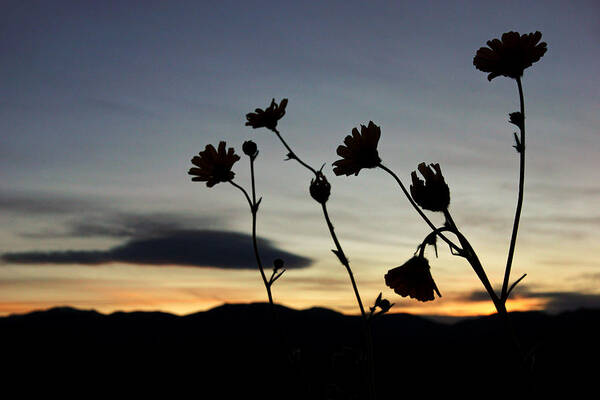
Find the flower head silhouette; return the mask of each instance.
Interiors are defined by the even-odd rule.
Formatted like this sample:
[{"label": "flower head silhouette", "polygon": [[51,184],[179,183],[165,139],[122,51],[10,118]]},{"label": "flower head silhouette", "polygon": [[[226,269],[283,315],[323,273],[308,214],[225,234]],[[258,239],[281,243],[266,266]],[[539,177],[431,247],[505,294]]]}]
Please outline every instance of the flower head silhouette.
[{"label": "flower head silhouette", "polygon": [[416,255],[401,266],[389,270],[385,277],[385,282],[387,286],[393,289],[398,294],[404,297],[408,296],[423,302],[434,300],[434,291],[440,297],[442,297],[430,273],[430,267],[427,259]]},{"label": "flower head silhouette", "polygon": [[257,108],[254,113],[250,113],[246,114],[247,121],[244,125],[249,126],[255,129],[263,127],[271,130],[275,130],[277,125],[278,120],[282,118],[285,114],[285,110],[288,100],[284,97],[278,106],[274,98],[269,106],[264,110]]},{"label": "flower head silhouette", "polygon": [[193,157],[191,161],[196,167],[190,168],[188,174],[194,176],[191,181],[201,181],[206,182],[207,187],[212,187],[216,184],[222,182],[227,182],[233,179],[235,175],[231,170],[234,163],[238,161],[240,157],[234,153],[234,148],[229,148],[226,152],[226,142],[220,141],[217,151],[214,146],[210,144],[206,146],[204,151],[200,152],[198,156]]},{"label": "flower head silhouette", "polygon": [[489,81],[500,75],[516,79],[523,75],[523,71],[534,63],[540,60],[547,50],[547,44],[544,42],[538,43],[543,35],[538,31],[531,33],[521,35],[517,32],[510,31],[502,35],[501,40],[495,38],[487,42],[488,47],[482,47],[477,51],[473,61],[474,66],[481,71],[489,73],[487,77]]},{"label": "flower head silhouette", "polygon": [[381,161],[378,154],[377,147],[381,134],[381,128],[370,121],[368,126],[362,125],[360,133],[357,128],[353,128],[352,135],[345,136],[344,145],[337,146],[337,154],[343,158],[333,163],[334,168],[333,170],[336,175],[358,175],[361,169],[366,168],[375,168]]},{"label": "flower head silhouette", "polygon": [[245,141],[243,144],[242,149],[244,153],[245,154],[253,159],[258,155],[258,149],[256,144],[252,141]]},{"label": "flower head silhouette", "polygon": [[416,171],[411,172],[412,184],[410,188],[411,195],[416,203],[424,209],[435,211],[443,211],[448,208],[450,201],[450,193],[449,188],[444,179],[439,164],[432,164],[428,166],[424,163],[419,163],[418,169],[425,179],[425,181],[418,178]]},{"label": "flower head silhouette", "polygon": [[311,197],[316,201],[322,204],[326,203],[329,198],[331,191],[331,186],[323,174],[319,172],[315,179],[311,179],[309,190]]}]

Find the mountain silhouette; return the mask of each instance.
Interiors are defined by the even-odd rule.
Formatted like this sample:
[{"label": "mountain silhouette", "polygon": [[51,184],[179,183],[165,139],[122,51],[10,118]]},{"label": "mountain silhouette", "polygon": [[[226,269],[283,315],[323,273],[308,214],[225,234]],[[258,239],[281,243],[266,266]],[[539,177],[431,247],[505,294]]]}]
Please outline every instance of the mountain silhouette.
[{"label": "mountain silhouette", "polygon": [[[0,318],[0,336],[5,349],[2,353],[4,389],[17,388],[24,397],[35,392],[46,396],[87,397],[93,394],[140,398],[162,394],[170,398],[198,398],[365,399],[366,368],[360,317],[344,315],[324,308],[297,310],[277,305],[275,326],[269,304],[250,304],[226,304],[207,311],[181,316],[160,312],[117,312],[109,314],[63,307]],[[510,313],[523,348],[532,352],[532,373],[524,374],[512,345],[505,335],[502,321],[494,315],[447,324],[408,314],[386,314],[372,321],[378,398],[393,399],[419,395],[429,398],[446,395],[477,396],[508,395],[532,390],[539,396],[568,392],[572,394],[595,390],[596,363],[599,355],[600,309],[583,309],[555,315],[538,312]]]}]

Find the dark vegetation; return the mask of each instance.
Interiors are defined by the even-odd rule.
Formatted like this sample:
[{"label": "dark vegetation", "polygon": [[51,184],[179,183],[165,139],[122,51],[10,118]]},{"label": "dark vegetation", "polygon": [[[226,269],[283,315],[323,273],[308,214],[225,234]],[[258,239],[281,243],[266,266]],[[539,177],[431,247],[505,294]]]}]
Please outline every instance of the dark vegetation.
[{"label": "dark vegetation", "polygon": [[[89,398],[99,395],[112,398],[143,397],[231,399],[243,398],[364,399],[366,366],[359,317],[346,316],[327,309],[315,308],[299,311],[276,305],[278,324],[273,325],[269,304],[225,305],[211,310],[181,317],[161,312],[119,312],[108,315],[69,308],[60,308],[0,318],[0,334],[4,347],[1,358],[4,371],[1,378],[4,392],[19,392],[18,398],[29,398],[34,393],[49,397]],[[555,315],[537,312],[511,313],[511,318],[524,347],[534,351],[533,372],[524,380],[519,367],[514,365],[515,353],[505,335],[501,318],[491,316],[444,324],[408,314],[386,314],[372,320],[378,399],[400,399],[416,395],[425,399],[444,396],[491,397],[508,395],[532,398],[544,395],[592,393],[596,392],[599,355],[600,310],[583,309]],[[497,375],[505,376],[506,387],[498,387]],[[531,385],[538,396],[527,395]],[[284,331],[275,334],[277,325]]]}]

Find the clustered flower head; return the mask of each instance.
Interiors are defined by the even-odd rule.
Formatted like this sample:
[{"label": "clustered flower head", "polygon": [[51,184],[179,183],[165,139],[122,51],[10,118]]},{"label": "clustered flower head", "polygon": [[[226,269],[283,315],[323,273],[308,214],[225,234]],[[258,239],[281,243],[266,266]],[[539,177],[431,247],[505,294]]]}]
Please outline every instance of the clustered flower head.
[{"label": "clustered flower head", "polygon": [[540,60],[547,50],[547,44],[544,42],[538,43],[543,35],[538,31],[531,33],[521,35],[517,32],[510,31],[502,35],[501,40],[495,38],[487,42],[488,47],[482,47],[477,51],[473,61],[474,66],[478,69],[484,72],[488,72],[488,80],[490,81],[500,75],[516,79],[523,75],[523,71],[534,63]]},{"label": "clustered flower head", "polygon": [[188,172],[189,175],[193,175],[192,181],[201,181],[206,182],[207,187],[212,187],[216,184],[222,182],[227,182],[233,179],[236,174],[230,170],[234,163],[238,161],[240,157],[236,155],[233,148],[229,148],[226,152],[226,141],[221,141],[218,146],[218,150],[211,144],[207,145],[204,151],[200,152],[198,156],[193,157],[191,161],[196,167],[191,168]]},{"label": "clustered flower head", "polygon": [[273,98],[269,107],[264,110],[257,108],[254,113],[248,113],[246,116],[247,121],[244,125],[249,126],[255,129],[263,127],[275,131],[279,119],[281,119],[285,114],[285,109],[289,100],[283,98],[278,106]]},{"label": "clustered flower head", "polygon": [[331,190],[331,186],[323,174],[319,172],[314,180],[312,178],[309,189],[311,197],[316,201],[322,204],[326,203],[329,198]]},{"label": "clustered flower head", "polygon": [[450,193],[449,188],[444,179],[439,164],[432,164],[428,167],[425,163],[421,163],[417,166],[419,171],[425,179],[424,181],[418,178],[416,171],[411,172],[412,184],[410,187],[411,196],[416,203],[424,209],[435,211],[444,211],[448,208],[450,201]]},{"label": "clustered flower head", "polygon": [[385,281],[386,285],[394,290],[398,294],[403,297],[410,297],[423,302],[434,300],[434,291],[440,297],[442,297],[434,281],[430,272],[430,267],[427,259],[416,255],[401,266],[389,270],[385,277]]},{"label": "clustered flower head", "polygon": [[337,146],[337,154],[343,158],[333,163],[334,168],[333,170],[336,175],[344,175],[349,176],[353,174],[357,176],[361,169],[366,168],[374,168],[378,166],[381,161],[378,154],[377,147],[381,134],[381,128],[370,121],[368,126],[361,125],[360,134],[357,128],[353,128],[352,135],[345,136],[344,145]]}]

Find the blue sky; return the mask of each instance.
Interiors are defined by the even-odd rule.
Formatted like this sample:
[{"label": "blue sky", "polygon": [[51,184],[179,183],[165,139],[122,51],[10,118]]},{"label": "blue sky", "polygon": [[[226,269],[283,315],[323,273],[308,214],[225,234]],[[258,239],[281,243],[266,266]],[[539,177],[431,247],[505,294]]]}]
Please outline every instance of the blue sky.
[{"label": "blue sky", "polygon": [[[168,232],[192,230],[250,234],[250,215],[242,195],[226,183],[210,189],[189,179],[190,159],[207,144],[225,140],[240,153],[243,140],[255,139],[261,151],[256,165],[258,190],[263,197],[258,232],[276,250],[312,261],[308,267],[289,270],[274,289],[276,300],[295,308],[324,305],[345,312],[357,312],[345,272],[330,252],[332,244],[318,207],[308,196],[309,174],[291,161],[283,162],[285,151],[269,131],[245,128],[245,114],[276,99],[289,98],[288,112],[278,127],[300,157],[315,167],[322,165],[334,188],[329,207],[343,247],[350,258],[366,304],[381,291],[403,312],[459,314],[491,312],[491,304],[475,302],[480,285],[468,265],[442,251],[438,260],[431,253],[432,272],[444,297],[425,305],[398,297],[382,283],[385,271],[406,261],[428,230],[390,178],[381,170],[363,171],[358,177],[335,177],[331,171],[335,150],[352,128],[372,120],[382,127],[379,155],[406,183],[419,161],[440,162],[452,194],[451,213],[479,252],[493,282],[501,282],[516,198],[518,164],[507,114],[518,109],[516,84],[500,77],[491,82],[471,64],[476,50],[505,31],[542,32],[549,49],[543,59],[524,73],[528,141],[525,203],[513,276],[529,273],[513,307],[561,309],[599,303],[600,261],[598,257],[598,137],[600,96],[598,47],[600,7],[596,2],[312,2],[72,1],[6,2],[0,20],[0,177],[0,253],[64,251],[105,252],[149,235],[167,239]],[[0,312],[6,313],[63,304],[103,310],[156,309],[184,313],[228,302],[266,300],[257,271],[208,265],[183,267],[174,262],[150,266],[117,261],[103,265],[14,263],[6,259],[0,267]],[[245,158],[235,165],[236,181],[248,188],[248,163]],[[241,252],[245,242],[230,238],[231,253]]]}]

